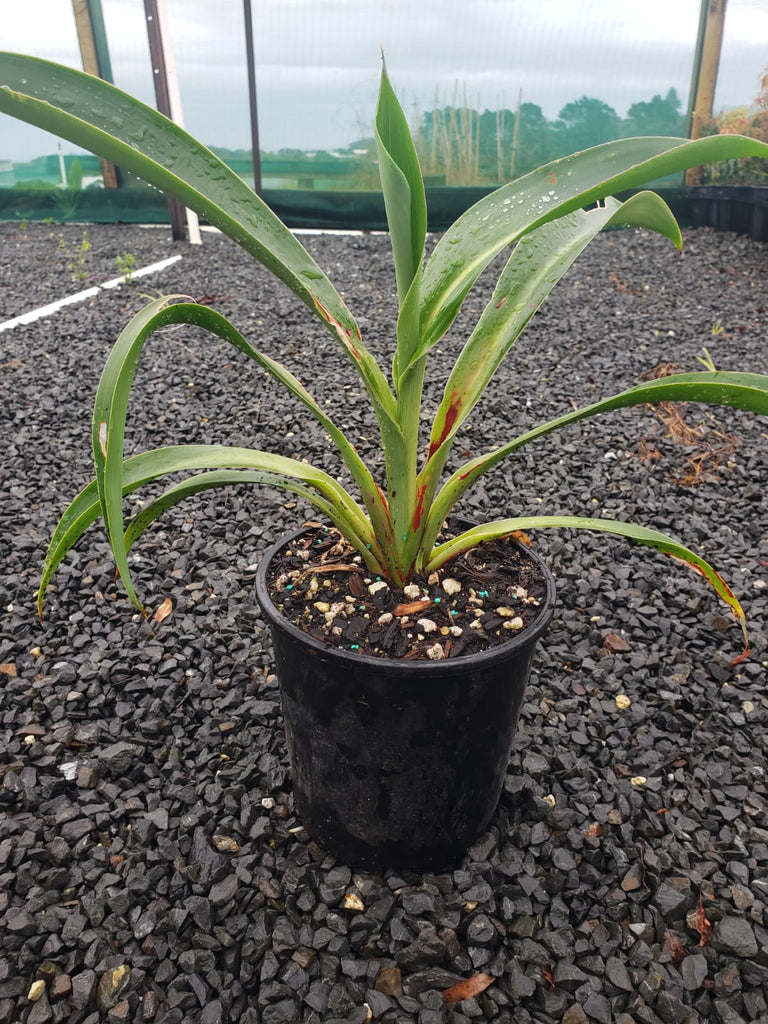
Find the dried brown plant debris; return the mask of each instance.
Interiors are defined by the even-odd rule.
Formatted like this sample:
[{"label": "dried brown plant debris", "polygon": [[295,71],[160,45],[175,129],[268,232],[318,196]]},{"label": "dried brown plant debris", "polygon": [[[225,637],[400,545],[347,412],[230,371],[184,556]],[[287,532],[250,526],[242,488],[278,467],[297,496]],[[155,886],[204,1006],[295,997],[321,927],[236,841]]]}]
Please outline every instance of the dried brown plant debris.
[{"label": "dried brown plant debris", "polygon": [[624,294],[636,295],[637,296],[643,294],[642,290],[630,286],[620,278],[618,272],[614,269],[610,275],[610,281],[618,291]]},{"label": "dried brown plant debris", "polygon": [[[675,482],[683,486],[694,486],[708,479],[719,479],[716,471],[723,461],[732,455],[737,447],[737,439],[721,429],[715,417],[709,413],[698,424],[692,424],[687,417],[687,403],[663,402],[649,406],[663,428],[665,440],[694,450],[685,458],[685,471],[674,475]],[[678,364],[666,362],[659,364],[641,378],[648,380],[662,378],[684,371]],[[638,446],[639,457],[644,461],[660,459],[664,457],[649,437],[641,440]]]}]

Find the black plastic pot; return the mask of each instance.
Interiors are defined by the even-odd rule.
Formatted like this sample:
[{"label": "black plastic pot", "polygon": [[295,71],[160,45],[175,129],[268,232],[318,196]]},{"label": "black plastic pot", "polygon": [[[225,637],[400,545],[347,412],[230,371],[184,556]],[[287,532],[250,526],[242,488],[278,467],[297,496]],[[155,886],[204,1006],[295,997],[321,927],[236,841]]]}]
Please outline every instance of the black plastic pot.
[{"label": "black plastic pot", "polygon": [[266,585],[269,562],[300,533],[273,546],[261,561],[256,579],[257,597],[271,628],[297,812],[307,832],[343,862],[364,867],[397,867],[418,870],[451,868],[489,823],[498,803],[536,644],[551,620],[555,602],[554,578],[539,557],[523,546],[520,551],[538,565],[545,580],[546,591],[537,617],[523,632],[501,646],[483,653],[434,662],[378,659],[323,645],[286,620],[272,604]]}]

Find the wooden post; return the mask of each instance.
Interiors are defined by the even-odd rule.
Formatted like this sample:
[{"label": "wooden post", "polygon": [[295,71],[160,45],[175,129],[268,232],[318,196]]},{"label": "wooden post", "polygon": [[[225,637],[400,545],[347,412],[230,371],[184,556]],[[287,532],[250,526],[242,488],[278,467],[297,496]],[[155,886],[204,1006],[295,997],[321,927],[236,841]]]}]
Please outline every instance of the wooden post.
[{"label": "wooden post", "polygon": [[[83,69],[86,73],[99,77],[108,82],[113,82],[106,38],[103,28],[100,0],[72,0],[74,14]],[[114,189],[120,186],[120,177],[118,168],[110,162],[102,159],[101,165],[104,187]]]},{"label": "wooden post", "polygon": [[[183,127],[180,96],[173,52],[169,34],[166,0],[144,0],[144,4],[157,107],[161,113]],[[197,216],[192,210],[186,210],[186,227],[184,205],[174,197],[168,195],[167,199],[171,221],[173,240],[186,240],[188,228],[190,242],[197,244],[201,241]]]},{"label": "wooden post", "polygon": [[[727,0],[702,0],[701,27],[694,66],[691,88],[691,93],[694,98],[690,130],[690,139],[700,138],[702,129],[712,118],[715,91],[723,37]],[[685,182],[687,186],[701,185],[702,167],[689,168],[686,173]]]}]

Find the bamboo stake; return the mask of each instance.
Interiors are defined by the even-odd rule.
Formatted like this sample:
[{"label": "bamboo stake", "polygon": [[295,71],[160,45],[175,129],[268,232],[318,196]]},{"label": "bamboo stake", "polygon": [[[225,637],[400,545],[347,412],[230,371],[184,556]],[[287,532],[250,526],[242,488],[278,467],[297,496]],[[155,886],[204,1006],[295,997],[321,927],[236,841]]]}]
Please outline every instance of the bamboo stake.
[{"label": "bamboo stake", "polygon": [[[699,138],[703,127],[712,119],[714,96],[722,46],[727,0],[702,0],[703,37],[701,41],[701,49],[697,57],[692,90],[695,94],[690,135],[691,139]],[[702,184],[702,166],[687,170],[684,183],[689,187]]]}]

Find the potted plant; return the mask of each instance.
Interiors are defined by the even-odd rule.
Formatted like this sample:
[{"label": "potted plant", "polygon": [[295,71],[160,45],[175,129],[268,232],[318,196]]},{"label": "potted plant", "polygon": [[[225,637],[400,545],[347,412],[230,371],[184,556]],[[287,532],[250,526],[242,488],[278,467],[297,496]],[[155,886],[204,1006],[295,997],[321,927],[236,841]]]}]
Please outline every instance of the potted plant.
[{"label": "potted plant", "polygon": [[[552,162],[484,198],[449,227],[425,261],[427,218],[423,182],[405,117],[383,69],[375,124],[381,180],[394,258],[399,311],[391,376],[375,361],[343,300],[300,243],[236,174],[177,126],[107,83],[61,66],[22,55],[1,54],[0,109],[67,138],[173,194],[236,241],[287,285],[336,338],[365,388],[379,427],[385,479],[381,485],[334,420],[287,368],[256,348],[216,310],[171,296],[152,301],[126,325],[107,360],[95,399],[93,431],[94,480],[69,504],[54,533],[42,573],[39,608],[56,567],[93,521],[103,518],[124,588],[140,609],[127,558],[129,548],[162,511],[201,489],[236,483],[273,485],[300,494],[326,517],[272,548],[260,568],[256,593],[272,628],[298,811],[310,832],[347,861],[422,866],[445,865],[458,857],[489,821],[497,802],[534,649],[552,614],[555,588],[547,569],[529,549],[525,532],[541,527],[575,527],[618,534],[682,560],[705,577],[736,615],[746,638],[745,617],[737,598],[711,565],[663,533],[629,523],[571,516],[503,516],[491,522],[471,525],[450,518],[464,493],[486,472],[535,439],[586,417],[633,405],[673,401],[701,401],[768,413],[768,376],[704,371],[649,381],[555,418],[461,464],[445,477],[457,431],[488,387],[497,368],[553,286],[600,230],[617,225],[644,226],[681,245],[680,229],[666,204],[652,192],[640,191],[621,203],[610,195],[698,164],[736,157],[768,155],[768,144],[726,135],[691,142],[665,138],[624,139]],[[309,410],[336,447],[355,492],[318,467],[268,452],[220,445],[166,447],[125,458],[124,433],[129,393],[142,346],[155,330],[170,324],[197,324],[245,353]],[[447,332],[483,269],[512,245],[491,300],[460,350],[422,450],[422,398],[429,352]],[[170,473],[184,475],[125,525],[123,496]]]}]

